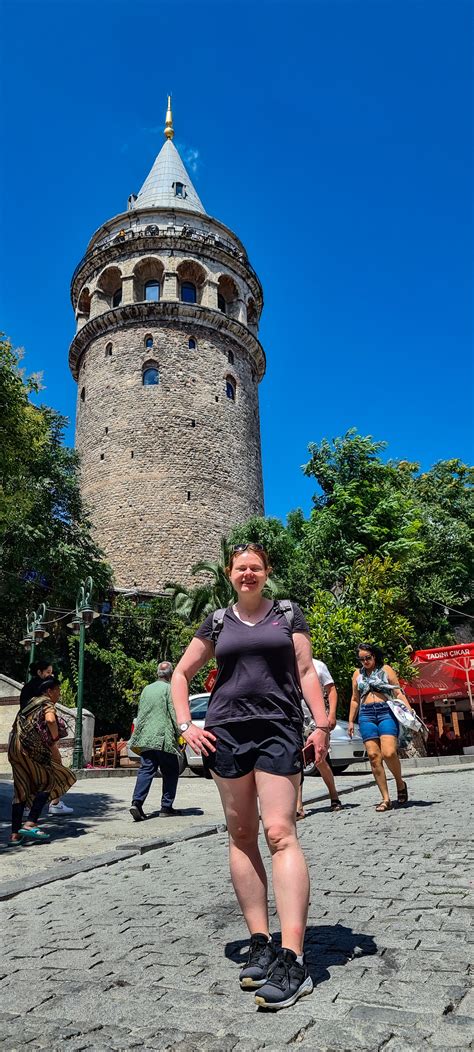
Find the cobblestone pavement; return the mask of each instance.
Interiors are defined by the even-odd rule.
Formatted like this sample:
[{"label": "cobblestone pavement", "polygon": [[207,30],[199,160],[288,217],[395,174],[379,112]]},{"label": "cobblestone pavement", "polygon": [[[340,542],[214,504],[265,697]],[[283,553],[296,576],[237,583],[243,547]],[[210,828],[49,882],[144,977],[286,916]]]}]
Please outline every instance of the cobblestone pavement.
[{"label": "cobblestone pavement", "polygon": [[[18,876],[20,868],[22,876],[51,868],[61,863],[75,862],[112,850],[125,843],[132,846],[138,841],[188,831],[197,825],[202,826],[223,822],[222,809],[218,792],[213,782],[200,777],[180,778],[175,806],[184,812],[181,818],[164,819],[159,816],[162,783],[160,778],[155,779],[145,805],[145,810],[149,817],[146,823],[135,823],[129,813],[135,777],[105,778],[80,779],[63,800],[75,809],[72,816],[48,816],[46,810],[40,824],[51,834],[51,841],[40,846],[33,844],[23,847],[20,854],[8,849],[13,781],[0,781],[0,879],[2,883]],[[336,778],[341,792],[369,779],[367,773],[353,774],[348,770]],[[314,777],[305,780],[305,797],[325,794],[325,787],[320,778]]]},{"label": "cobblestone pavement", "polygon": [[[306,949],[316,991],[290,1009],[274,1014],[256,1010],[252,995],[241,993],[236,976],[248,942],[228,878],[226,836],[221,834],[168,847],[128,861],[24,893],[1,905],[2,956],[0,966],[0,1048],[12,1052],[16,1049],[114,1050],[135,1048],[198,1052],[275,1052],[292,1047],[310,1052],[351,1052],[355,1050],[468,1049],[474,995],[468,991],[472,938],[469,934],[469,820],[471,772],[467,771],[408,776],[410,802],[407,808],[376,815],[377,789],[362,789],[345,798],[348,806],[338,815],[318,807],[298,828],[311,870],[312,893]],[[273,911],[272,926],[276,932],[279,924]]]}]

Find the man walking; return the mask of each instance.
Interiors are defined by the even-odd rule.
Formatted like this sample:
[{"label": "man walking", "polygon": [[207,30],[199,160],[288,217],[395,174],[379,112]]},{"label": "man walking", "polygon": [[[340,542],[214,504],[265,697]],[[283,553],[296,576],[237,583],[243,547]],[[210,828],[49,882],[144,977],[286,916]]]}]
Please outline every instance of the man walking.
[{"label": "man walking", "polygon": [[[324,662],[313,658],[313,662],[325,700],[328,713],[328,723],[330,732],[335,728],[337,720],[337,691],[332,676]],[[332,770],[326,758],[317,765],[318,770],[329,792],[331,812],[342,811],[342,805],[339,799]],[[297,805],[297,819],[305,818],[305,814],[302,799],[302,786],[300,786]]]},{"label": "man walking", "polygon": [[141,694],[137,718],[130,744],[131,750],[140,754],[140,767],[134,791],[130,812],[135,822],[146,819],[143,809],[143,804],[149,792],[153,780],[159,767],[162,777],[162,792],[160,817],[170,817],[183,813],[173,808],[179,777],[179,767],[177,753],[178,732],[173,704],[171,700],[170,683],[173,667],[170,662],[165,661],[158,664],[157,680],[144,688]]}]

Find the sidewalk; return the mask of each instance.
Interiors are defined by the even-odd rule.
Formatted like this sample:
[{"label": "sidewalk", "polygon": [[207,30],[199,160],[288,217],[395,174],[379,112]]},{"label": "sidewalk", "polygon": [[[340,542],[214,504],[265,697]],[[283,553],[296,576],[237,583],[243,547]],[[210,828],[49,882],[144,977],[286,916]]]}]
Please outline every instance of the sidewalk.
[{"label": "sidewalk", "polygon": [[[137,1048],[179,1052],[286,1052],[293,1047],[306,1052],[394,1052],[468,1049],[472,1036],[472,995],[469,991],[469,964],[472,958],[469,928],[471,852],[466,838],[472,811],[471,772],[464,767],[408,774],[409,806],[379,816],[374,811],[379,792],[359,777],[359,788],[343,797],[347,807],[337,815],[318,802],[298,828],[313,883],[305,951],[315,984],[315,993],[275,1016],[256,1010],[252,996],[241,992],[236,977],[247,946],[245,928],[228,878],[226,833],[180,843],[20,894],[1,904],[2,962],[0,977],[0,1047],[7,1052],[23,1048],[91,1052]],[[271,930],[278,935],[278,921],[272,905]],[[269,870],[269,853],[262,838],[265,863]]]}]

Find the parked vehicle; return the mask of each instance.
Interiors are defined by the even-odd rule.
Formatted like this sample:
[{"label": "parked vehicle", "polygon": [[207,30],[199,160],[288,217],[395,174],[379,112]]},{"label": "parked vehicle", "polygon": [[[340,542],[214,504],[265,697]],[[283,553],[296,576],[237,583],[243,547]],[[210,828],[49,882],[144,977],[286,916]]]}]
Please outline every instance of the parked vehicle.
[{"label": "parked vehicle", "polygon": [[[330,763],[335,772],[342,772],[351,764],[361,762],[367,758],[363,742],[357,726],[354,729],[353,739],[348,736],[348,722],[344,720],[338,720],[336,726],[330,735]],[[203,728],[209,699],[209,692],[190,696],[190,708],[192,719],[199,726]],[[190,768],[197,773],[203,773],[202,755],[196,755],[189,746],[186,746],[186,754]],[[315,764],[310,764],[305,768],[304,775],[319,775]],[[303,709],[305,720],[307,726],[312,716],[304,702]]]}]

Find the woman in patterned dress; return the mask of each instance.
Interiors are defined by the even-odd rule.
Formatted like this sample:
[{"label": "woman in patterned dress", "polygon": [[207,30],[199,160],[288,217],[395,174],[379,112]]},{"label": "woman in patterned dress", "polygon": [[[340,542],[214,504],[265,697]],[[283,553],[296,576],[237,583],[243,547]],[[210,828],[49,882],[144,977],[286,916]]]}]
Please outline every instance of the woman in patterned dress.
[{"label": "woman in patterned dress", "polygon": [[[17,715],[13,726],[8,755],[13,770],[14,792],[12,808],[12,830],[9,846],[20,846],[24,840],[48,841],[49,835],[37,827],[38,819],[47,801],[56,799],[64,795],[77,779],[71,770],[63,766],[57,743],[59,739],[59,731],[56,715],[56,706],[60,697],[60,682],[53,675],[43,681],[40,697],[33,697]],[[41,721],[48,729],[47,737],[41,733],[39,725]],[[23,823],[24,810],[27,805],[30,809],[29,819]]]}]

